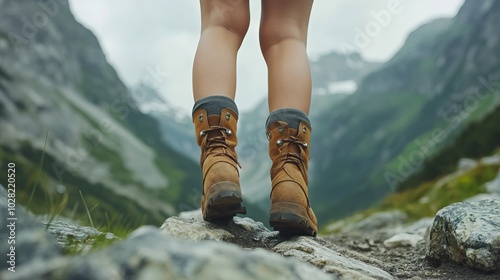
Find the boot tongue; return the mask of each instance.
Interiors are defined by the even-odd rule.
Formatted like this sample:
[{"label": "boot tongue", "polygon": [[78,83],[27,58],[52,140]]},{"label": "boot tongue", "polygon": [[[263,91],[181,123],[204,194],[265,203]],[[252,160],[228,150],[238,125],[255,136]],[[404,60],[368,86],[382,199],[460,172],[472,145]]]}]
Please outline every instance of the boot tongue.
[{"label": "boot tongue", "polygon": [[[293,143],[289,143],[288,146],[288,151],[291,153],[295,153],[300,154],[300,149],[298,145],[298,144]],[[289,127],[285,128],[288,130],[289,134],[290,137],[298,135],[297,134],[297,130]]]},{"label": "boot tongue", "polygon": [[[220,124],[220,116],[218,115],[211,115],[209,116],[208,117],[208,123],[210,127],[217,126],[221,125]],[[208,133],[208,137],[211,138],[223,135],[221,131],[212,131]]]},{"label": "boot tongue", "polygon": [[220,116],[218,115],[209,115],[208,118],[208,122],[209,126],[219,126],[220,122]]}]

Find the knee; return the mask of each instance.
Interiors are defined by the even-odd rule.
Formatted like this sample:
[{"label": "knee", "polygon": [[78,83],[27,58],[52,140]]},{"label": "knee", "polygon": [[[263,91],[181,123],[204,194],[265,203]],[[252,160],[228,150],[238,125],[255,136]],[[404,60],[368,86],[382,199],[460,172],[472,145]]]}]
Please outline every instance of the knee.
[{"label": "knee", "polygon": [[207,15],[203,20],[202,24],[203,28],[202,32],[211,28],[222,28],[237,38],[242,41],[246,34],[249,27],[250,20],[250,16],[248,4],[248,0],[209,0],[205,2],[207,6]]},{"label": "knee", "polygon": [[265,57],[267,52],[271,47],[281,44],[281,43],[291,41],[295,43],[302,44],[306,45],[306,40],[307,34],[302,34],[304,33],[299,26],[292,24],[281,23],[271,22],[263,22],[260,27],[259,38],[261,50]]}]

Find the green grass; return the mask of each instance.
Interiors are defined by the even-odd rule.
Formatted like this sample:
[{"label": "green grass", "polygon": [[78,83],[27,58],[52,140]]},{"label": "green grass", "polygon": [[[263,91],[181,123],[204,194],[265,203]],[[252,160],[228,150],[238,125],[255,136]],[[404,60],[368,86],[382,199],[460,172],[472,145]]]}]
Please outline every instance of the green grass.
[{"label": "green grass", "polygon": [[[27,210],[37,215],[42,215],[47,221],[46,229],[50,228],[50,224],[60,216],[66,216],[84,226],[91,226],[96,228],[103,233],[110,232],[121,238],[126,238],[131,231],[136,227],[135,223],[128,221],[114,211],[105,211],[102,220],[99,215],[95,216],[91,213],[99,206],[93,196],[88,196],[85,200],[83,192],[80,197],[76,197],[70,185],[66,185],[66,190],[63,194],[53,191],[53,183],[51,177],[46,173],[45,169],[47,165],[52,159],[49,155],[42,151],[37,165],[34,160],[28,160],[14,151],[4,146],[0,146],[0,165],[3,166],[10,162],[16,163],[16,171],[17,203],[25,206]],[[93,236],[86,240],[81,241],[77,240],[69,240],[67,245],[63,250],[69,254],[80,254],[85,252],[81,248],[83,244],[92,244],[90,250],[93,250],[108,246],[114,242],[106,239],[104,234],[97,236]],[[88,203],[93,207],[83,206],[85,203],[78,203],[77,198]],[[32,145],[25,141],[24,146]],[[95,219],[98,224],[93,224]],[[5,178],[0,178],[2,182]],[[0,177],[4,175],[0,173]]]},{"label": "green grass", "polygon": [[[407,214],[410,221],[415,221],[421,218],[428,217],[433,217],[440,209],[453,203],[462,201],[478,194],[486,192],[485,183],[491,181],[497,176],[500,165],[480,165],[475,168],[439,187],[436,184],[440,178],[430,182],[426,182],[417,187],[400,192],[393,193],[387,197],[377,205],[365,210],[356,213],[339,221],[347,224],[356,222],[375,213],[394,210],[399,210]],[[325,230],[327,226],[320,231],[324,234],[329,233]]]},{"label": "green grass", "polygon": [[[76,220],[80,220],[87,223],[88,219],[79,192],[81,190],[86,202],[91,208],[95,205],[100,205],[92,211],[92,216],[96,227],[106,227],[112,219],[114,223],[126,225],[130,230],[146,223],[155,224],[162,222],[165,217],[144,209],[132,200],[118,195],[111,191],[102,192],[107,189],[104,185],[97,183],[91,183],[70,171],[63,174],[63,181],[59,182],[52,164],[61,164],[49,154],[45,154],[45,159],[40,174],[40,186],[33,190],[35,176],[40,168],[34,162],[39,162],[43,152],[32,147],[29,142],[19,142],[21,148],[17,152],[6,147],[0,146],[0,164],[4,165],[10,162],[16,162],[17,182],[17,200],[21,205],[25,205],[28,210],[38,215],[44,215],[51,212],[51,205],[55,206],[62,200],[64,195],[68,195],[68,206],[60,214]],[[55,191],[59,183],[65,187],[65,192],[62,194]],[[32,203],[27,205],[32,192],[34,193]],[[5,174],[0,173],[0,180],[5,180]]]},{"label": "green grass", "polygon": [[434,216],[438,210],[453,203],[458,202],[486,191],[484,184],[494,179],[498,172],[499,166],[495,165],[492,166],[480,166],[453,180],[440,187],[435,186],[436,181],[432,182],[427,182],[416,188],[399,193],[395,193],[391,195],[386,199],[374,210],[381,210],[398,209],[403,211],[409,215],[410,220],[416,220],[425,217]]}]

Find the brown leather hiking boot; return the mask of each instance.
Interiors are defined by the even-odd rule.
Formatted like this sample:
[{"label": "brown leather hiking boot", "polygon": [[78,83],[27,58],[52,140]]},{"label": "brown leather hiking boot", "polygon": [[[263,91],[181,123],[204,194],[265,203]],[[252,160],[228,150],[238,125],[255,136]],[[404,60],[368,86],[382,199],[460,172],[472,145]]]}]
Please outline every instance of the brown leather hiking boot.
[{"label": "brown leather hiking boot", "polygon": [[300,121],[299,130],[290,128],[286,122],[279,121],[269,125],[267,129],[267,133],[269,141],[269,154],[272,161],[271,173],[272,187],[271,194],[270,225],[282,234],[289,235],[305,235],[316,236],[317,230],[317,220],[313,211],[310,206],[308,195],[308,176],[307,171],[309,155],[309,148],[311,128],[309,124]]},{"label": "brown leather hiking boot", "polygon": [[203,109],[196,110],[193,114],[193,120],[195,127],[197,142],[201,149],[200,163],[203,174],[203,193],[201,204],[203,219],[209,221],[209,220],[230,219],[238,213],[246,214],[246,209],[241,206],[242,196],[239,181],[239,165],[235,149],[237,142],[236,133],[237,117],[236,113],[231,110],[226,108],[221,111],[221,115],[213,115],[207,116],[207,112]]}]

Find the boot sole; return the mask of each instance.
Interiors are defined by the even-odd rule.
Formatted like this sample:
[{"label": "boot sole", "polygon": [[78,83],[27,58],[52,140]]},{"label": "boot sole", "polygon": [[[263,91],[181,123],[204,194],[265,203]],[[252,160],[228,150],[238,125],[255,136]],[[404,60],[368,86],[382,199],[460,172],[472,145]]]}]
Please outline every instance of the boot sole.
[{"label": "boot sole", "polygon": [[269,221],[270,225],[274,230],[279,231],[281,235],[289,236],[300,235],[305,235],[315,237],[317,233],[312,224],[309,220],[308,216],[307,211],[303,206],[293,203],[279,202],[281,203],[273,203],[271,206],[271,212]]},{"label": "boot sole", "polygon": [[231,219],[237,214],[246,214],[246,208],[241,205],[242,201],[242,195],[240,189],[238,185],[232,182],[219,182],[210,187],[205,211],[204,212],[204,220],[208,221],[219,220],[226,220]]}]

